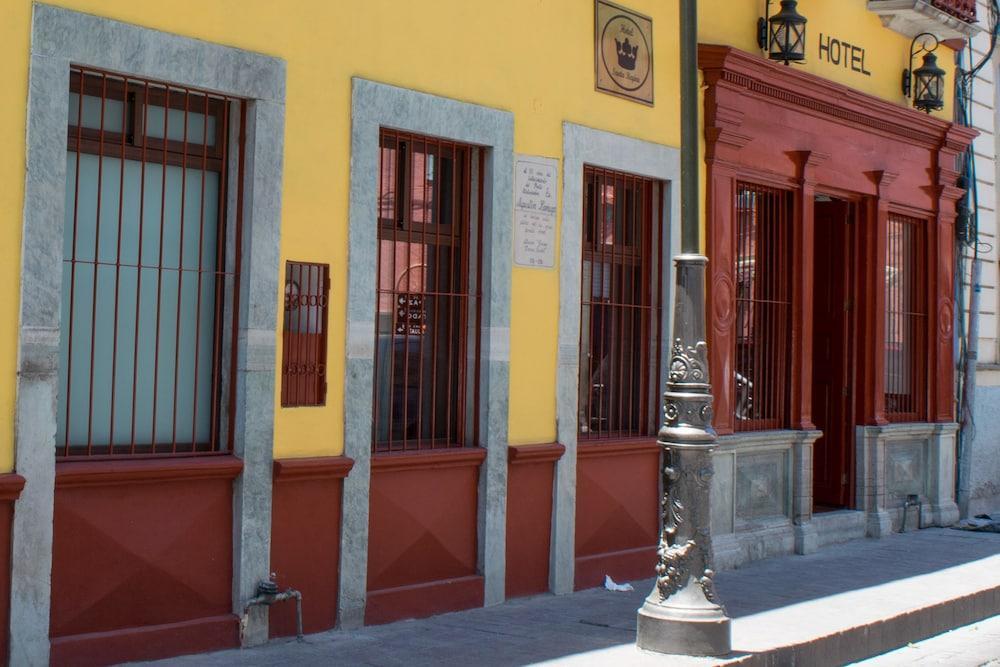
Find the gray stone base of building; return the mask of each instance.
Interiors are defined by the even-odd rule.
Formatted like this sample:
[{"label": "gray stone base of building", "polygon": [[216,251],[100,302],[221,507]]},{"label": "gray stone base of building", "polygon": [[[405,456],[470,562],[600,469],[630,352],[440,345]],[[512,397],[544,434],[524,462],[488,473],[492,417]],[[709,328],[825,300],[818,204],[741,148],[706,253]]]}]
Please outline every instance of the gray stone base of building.
[{"label": "gray stone base of building", "polygon": [[914,519],[919,510],[919,526],[949,526],[959,519],[959,510],[954,496],[956,467],[955,452],[957,423],[903,423],[880,426],[859,426],[856,433],[857,471],[856,503],[867,515],[868,537],[882,537],[903,528],[908,499],[916,498],[916,511],[909,511],[907,529],[915,528]]},{"label": "gray stone base of building", "polygon": [[956,465],[955,458],[956,423],[917,423],[857,427],[856,434],[856,508],[813,514],[812,461],[813,444],[822,434],[817,431],[778,431],[742,433],[720,437],[714,456],[715,474],[712,484],[712,540],[717,569],[732,569],[756,560],[793,553],[808,554],[826,546],[867,536],[879,538],[902,530],[951,525],[960,517],[954,496]]}]

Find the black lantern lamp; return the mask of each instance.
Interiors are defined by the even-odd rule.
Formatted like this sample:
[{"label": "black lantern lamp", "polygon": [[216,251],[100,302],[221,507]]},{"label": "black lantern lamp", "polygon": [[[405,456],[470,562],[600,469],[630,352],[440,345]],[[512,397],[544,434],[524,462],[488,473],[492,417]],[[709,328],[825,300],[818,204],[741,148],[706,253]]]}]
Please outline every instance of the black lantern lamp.
[{"label": "black lantern lamp", "polygon": [[[939,43],[937,38],[931,33],[921,33],[914,38],[910,50],[909,69],[904,70],[903,77],[903,93],[908,98],[912,98],[914,108],[928,113],[932,111],[941,110],[944,106],[944,83],[945,71],[937,65],[937,58],[934,52],[937,48]],[[924,53],[922,66],[913,70],[913,60],[919,53]],[[918,40],[922,40],[918,49],[917,44]],[[933,41],[933,46],[928,45]]]},{"label": "black lantern lamp", "polygon": [[806,38],[806,27],[807,19],[797,12],[797,0],[781,0],[781,9],[775,16],[768,16],[771,0],[767,0],[765,12],[766,16],[758,20],[758,43],[760,48],[768,51],[768,56],[771,60],[784,62],[785,66],[792,62],[801,62],[805,60]]}]

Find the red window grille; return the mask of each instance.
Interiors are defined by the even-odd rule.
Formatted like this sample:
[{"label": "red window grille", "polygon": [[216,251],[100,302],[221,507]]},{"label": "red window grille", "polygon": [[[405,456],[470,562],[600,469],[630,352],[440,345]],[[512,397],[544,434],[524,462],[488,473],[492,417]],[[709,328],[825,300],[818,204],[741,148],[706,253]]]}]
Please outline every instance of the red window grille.
[{"label": "red window grille", "polygon": [[[93,457],[211,454],[231,449],[232,389],[227,379],[236,372],[231,348],[235,338],[239,289],[241,226],[242,179],[237,178],[235,222],[230,229],[225,218],[230,137],[245,122],[245,102],[213,93],[142,78],[73,66],[70,73],[66,202],[56,455]],[[243,141],[235,141],[238,175],[243,173]],[[238,108],[238,120],[229,121]]]},{"label": "red window grille", "polygon": [[483,151],[460,143],[382,129],[380,139],[378,223],[378,258],[373,449],[377,454],[476,445],[478,429],[478,393],[482,255]]},{"label": "red window grille", "polygon": [[735,271],[737,287],[736,312],[736,336],[734,388],[734,422],[736,431],[750,431],[786,428],[788,424],[791,322],[791,248],[792,193],[780,189],[742,182],[737,185],[736,203],[736,240]]},{"label": "red window grille", "polygon": [[285,280],[281,398],[282,407],[325,405],[327,382],[326,370],[329,281],[329,265],[288,261],[286,265]]},{"label": "red window grille", "polygon": [[938,8],[969,23],[974,23],[977,21],[976,4],[976,0],[932,0],[932,4]]},{"label": "red window grille", "polygon": [[662,188],[658,181],[604,169],[586,167],[584,207],[579,389],[579,430],[582,437],[593,439],[650,436],[657,432],[659,415],[662,293],[663,289],[662,226],[653,222],[661,219]]},{"label": "red window grille", "polygon": [[926,256],[925,221],[901,215],[890,214],[887,229],[885,294],[885,345],[884,356],[885,408],[887,420],[895,422],[920,421],[926,419],[927,387],[927,356],[926,333],[927,321],[925,272],[921,270]]}]

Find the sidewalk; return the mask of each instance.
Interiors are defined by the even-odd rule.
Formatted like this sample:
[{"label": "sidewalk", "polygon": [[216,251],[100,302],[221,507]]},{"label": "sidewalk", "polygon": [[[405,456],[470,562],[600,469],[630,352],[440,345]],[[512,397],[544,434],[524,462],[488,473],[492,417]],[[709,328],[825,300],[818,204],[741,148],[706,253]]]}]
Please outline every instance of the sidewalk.
[{"label": "sidewalk", "polygon": [[917,642],[871,659],[856,663],[856,667],[902,667],[930,665],[946,665],[950,667],[981,667],[985,665],[992,667],[1000,665],[1000,616],[995,616],[989,619],[962,627],[944,634],[922,641]]},{"label": "sidewalk", "polygon": [[717,575],[717,588],[733,620],[733,654],[721,660],[645,654],[634,649],[635,614],[653,581],[634,582],[635,592],[619,593],[596,589],[559,597],[547,595],[510,601],[504,605],[346,632],[334,631],[308,636],[305,641],[276,641],[262,647],[170,659],[170,665],[248,665],[520,665],[557,661],[561,664],[655,665],[766,664],[831,664],[864,658],[1000,613],[1000,535],[941,529],[929,529],[878,540],[860,540],[827,548],[816,554],[769,559]]}]

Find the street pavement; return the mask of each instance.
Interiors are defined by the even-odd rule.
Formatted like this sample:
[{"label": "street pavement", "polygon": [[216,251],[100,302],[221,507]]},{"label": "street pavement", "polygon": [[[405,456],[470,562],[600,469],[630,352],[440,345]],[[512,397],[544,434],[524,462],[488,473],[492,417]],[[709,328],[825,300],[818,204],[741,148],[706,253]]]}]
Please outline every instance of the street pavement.
[{"label": "street pavement", "polygon": [[[1000,534],[973,533],[949,529],[929,529],[875,540],[865,539],[828,547],[815,554],[773,558],[717,574],[717,588],[733,621],[733,662],[791,643],[830,635],[989,588],[1000,587]],[[506,666],[545,663],[564,665],[711,665],[721,661],[644,653],[634,649],[635,612],[652,587],[652,580],[633,582],[634,592],[612,592],[597,588],[563,596],[544,595],[512,600],[502,605],[350,631],[333,631],[307,636],[304,641],[279,640],[257,648],[195,655],[150,664],[222,666],[307,665]],[[945,635],[884,656],[885,664],[914,664],[978,665],[1000,656],[1000,623],[996,619],[961,630],[951,640]],[[968,662],[934,662],[935,650],[968,656]],[[970,641],[976,650],[960,653]]]}]

